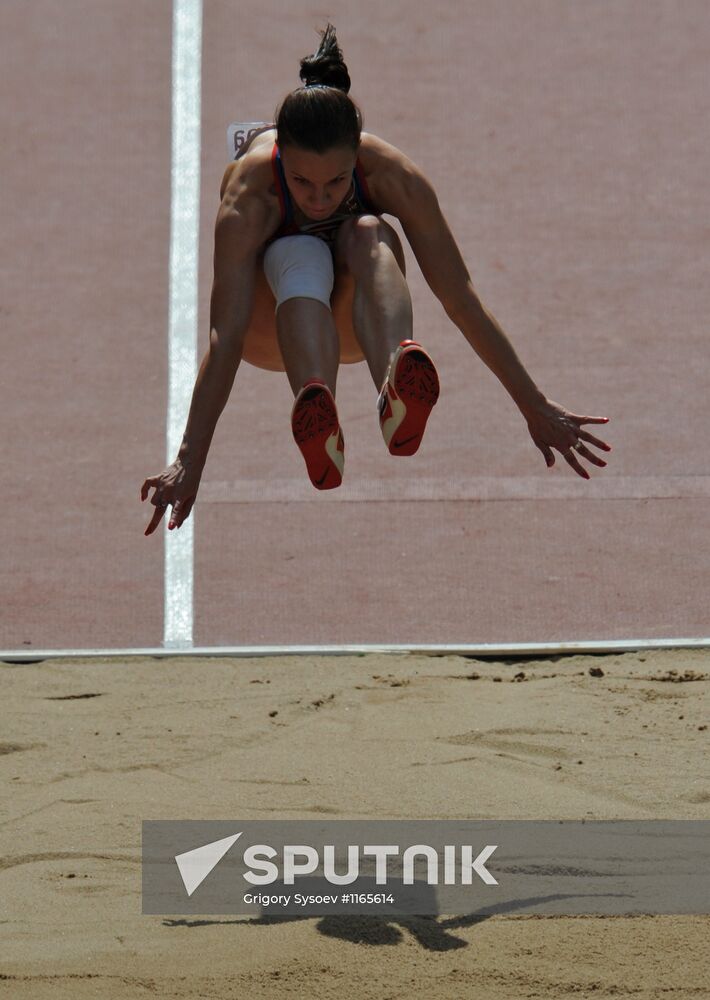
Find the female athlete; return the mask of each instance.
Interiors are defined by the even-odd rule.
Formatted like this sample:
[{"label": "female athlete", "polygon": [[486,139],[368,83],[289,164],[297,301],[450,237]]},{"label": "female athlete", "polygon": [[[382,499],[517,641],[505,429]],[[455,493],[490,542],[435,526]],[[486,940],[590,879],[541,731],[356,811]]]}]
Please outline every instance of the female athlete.
[{"label": "female athlete", "polygon": [[170,529],[181,526],[194,505],[215,426],[229,396],[241,359],[268,371],[285,371],[295,397],[291,418],[293,436],[304,457],[309,478],[318,490],[340,486],[344,465],[344,443],[335,401],[338,365],[366,361],[378,393],[379,422],[386,445],[393,455],[413,455],[419,447],[428,417],[439,396],[439,383],[434,363],[422,345],[412,340],[412,308],[401,241],[382,215],[397,217],[429,286],[464,337],[512,396],[548,466],[555,464],[555,448],[579,476],[590,478],[582,459],[600,467],[607,464],[589,446],[610,452],[610,446],[582,428],[584,424],[606,423],[609,418],[576,415],[546,398],[533,382],[498,323],[480,302],[430,182],[418,167],[399,150],[375,135],[361,132],[361,113],[349,96],[350,78],[332,25],[328,24],[316,53],[300,61],[302,86],[288,95],[277,110],[274,125],[257,133],[225,172],[215,230],[214,277],[211,297],[209,346],[200,365],[183,440],[175,461],[160,474],[146,479],[141,489],[142,501],[154,487],[151,503],[156,507],[145,534],[152,534],[171,504]]}]

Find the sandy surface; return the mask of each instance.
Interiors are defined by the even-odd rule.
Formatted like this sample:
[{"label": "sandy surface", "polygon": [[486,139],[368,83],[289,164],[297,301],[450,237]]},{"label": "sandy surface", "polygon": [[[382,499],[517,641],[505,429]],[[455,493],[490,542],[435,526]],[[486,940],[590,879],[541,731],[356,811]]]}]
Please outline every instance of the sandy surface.
[{"label": "sandy surface", "polygon": [[0,995],[24,1000],[63,997],[343,998],[558,997],[710,998],[709,917],[545,918],[519,915],[393,920],[336,917],[266,921],[246,918],[167,918],[140,915],[140,839],[142,819],[375,818],[709,818],[710,654],[702,650],[491,663],[458,657],[386,656],[256,659],[79,659],[0,667],[0,782]]}]

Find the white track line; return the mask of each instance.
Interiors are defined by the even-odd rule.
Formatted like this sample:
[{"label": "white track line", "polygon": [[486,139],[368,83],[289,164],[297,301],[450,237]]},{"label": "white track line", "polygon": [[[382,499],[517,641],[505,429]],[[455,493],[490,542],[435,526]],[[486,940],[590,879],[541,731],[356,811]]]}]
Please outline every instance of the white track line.
[{"label": "white track line", "polygon": [[112,657],[129,658],[138,656],[163,657],[173,656],[208,657],[251,657],[301,655],[320,656],[377,654],[454,655],[476,657],[522,657],[583,654],[588,653],[619,653],[660,649],[710,649],[710,638],[660,638],[656,639],[598,640],[550,643],[527,643],[463,645],[447,644],[400,645],[382,644],[311,646],[195,647],[191,645],[171,649],[159,648],[32,650],[25,649],[0,651],[0,661],[23,662],[55,658],[71,658]]},{"label": "white track line", "polygon": [[326,496],[315,491],[306,477],[292,478],[270,476],[268,480],[242,478],[230,480],[208,479],[201,484],[200,503],[258,503],[309,502],[316,503],[381,502],[498,501],[537,502],[545,500],[578,500],[587,501],[691,499],[704,499],[710,497],[710,475],[673,476],[604,476],[588,482],[566,475],[560,470],[559,474],[542,472],[535,476],[426,476],[398,477],[388,481],[365,476],[344,483],[340,489],[328,491],[332,496]]},{"label": "white track line", "polygon": [[[171,214],[169,281],[169,368],[167,435],[167,464],[173,463],[181,443],[197,372],[198,284],[201,87],[202,0],[173,0]],[[168,516],[165,520],[164,611],[164,646],[169,647],[190,648],[193,640],[194,512],[179,530],[167,531]]]}]

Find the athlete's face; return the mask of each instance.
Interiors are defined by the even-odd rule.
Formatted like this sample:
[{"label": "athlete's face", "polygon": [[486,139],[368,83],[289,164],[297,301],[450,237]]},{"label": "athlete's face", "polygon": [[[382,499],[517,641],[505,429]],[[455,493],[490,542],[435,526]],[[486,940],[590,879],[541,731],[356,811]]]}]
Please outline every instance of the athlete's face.
[{"label": "athlete's face", "polygon": [[335,147],[321,154],[290,146],[281,150],[281,159],[290,193],[297,205],[306,216],[313,219],[323,219],[332,214],[348,193],[356,160],[356,154],[350,147]]}]

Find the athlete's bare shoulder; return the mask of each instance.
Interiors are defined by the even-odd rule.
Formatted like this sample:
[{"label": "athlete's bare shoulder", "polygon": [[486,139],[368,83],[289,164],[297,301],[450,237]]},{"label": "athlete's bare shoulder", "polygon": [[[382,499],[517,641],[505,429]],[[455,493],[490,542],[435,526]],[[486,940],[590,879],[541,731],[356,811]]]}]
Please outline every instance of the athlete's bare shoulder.
[{"label": "athlete's bare shoulder", "polygon": [[265,239],[278,227],[280,220],[280,211],[278,199],[274,185],[271,162],[271,154],[275,137],[275,128],[255,137],[248,149],[236,160],[228,164],[224,173],[220,190],[220,207],[218,219],[237,213],[250,219],[261,220],[267,231]]},{"label": "athlete's bare shoulder", "polygon": [[363,169],[372,200],[381,211],[396,215],[395,205],[400,201],[392,196],[404,190],[415,180],[423,177],[422,171],[408,156],[395,146],[374,134],[362,132],[358,156]]},{"label": "athlete's bare shoulder", "polygon": [[407,160],[406,155],[395,146],[377,135],[363,131],[361,135],[361,143],[358,155],[363,163],[370,161],[373,163],[383,160],[390,162],[395,162],[401,160]]}]

